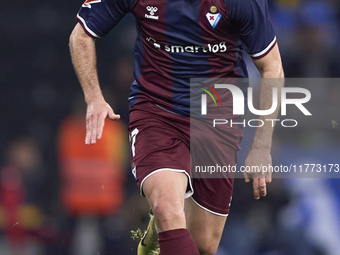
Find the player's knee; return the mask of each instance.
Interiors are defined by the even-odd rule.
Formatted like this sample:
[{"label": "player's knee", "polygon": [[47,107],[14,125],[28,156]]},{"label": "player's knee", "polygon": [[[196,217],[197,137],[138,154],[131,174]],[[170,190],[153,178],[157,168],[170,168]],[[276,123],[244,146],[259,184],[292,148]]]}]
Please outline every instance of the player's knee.
[{"label": "player's knee", "polygon": [[184,202],[181,201],[181,197],[171,193],[164,193],[154,189],[151,195],[148,199],[153,212],[158,222],[159,221],[167,221],[171,219],[175,220],[179,218],[181,218],[185,219],[184,206]]},{"label": "player's knee", "polygon": [[154,201],[151,206],[154,214],[158,222],[163,225],[167,224],[170,222],[184,221],[182,220],[185,219],[185,216],[183,208],[176,203],[177,202],[168,201],[165,199],[161,199],[158,201]]},{"label": "player's knee", "polygon": [[163,195],[161,196],[153,196],[153,199],[149,200],[151,207],[155,217],[157,227],[160,232],[178,228],[185,228],[185,215],[183,205],[179,198],[173,196]]}]

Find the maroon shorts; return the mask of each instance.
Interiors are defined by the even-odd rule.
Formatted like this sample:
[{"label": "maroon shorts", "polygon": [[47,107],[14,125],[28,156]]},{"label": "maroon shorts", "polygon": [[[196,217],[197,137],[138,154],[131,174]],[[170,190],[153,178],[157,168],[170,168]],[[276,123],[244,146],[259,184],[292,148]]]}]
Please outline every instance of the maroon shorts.
[{"label": "maroon shorts", "polygon": [[[191,169],[194,169],[193,162],[212,162],[212,164],[219,162],[220,165],[235,165],[237,161],[237,150],[240,139],[229,139],[229,141],[238,141],[234,146],[229,142],[219,143],[219,148],[211,152],[207,153],[204,146],[199,146],[190,152],[190,118],[178,115],[171,112],[152,103],[143,103],[135,105],[131,110],[130,115],[129,131],[130,137],[132,172],[135,178],[141,194],[143,195],[142,186],[146,178],[159,171],[168,170],[185,173],[189,179],[187,190],[186,197],[192,196],[193,201],[202,208],[216,215],[227,216],[229,212],[233,189],[233,175],[228,178],[191,178]],[[211,140],[214,136],[221,140],[221,138],[211,134],[211,126],[206,128],[200,124],[200,140],[204,141],[204,136]]]}]

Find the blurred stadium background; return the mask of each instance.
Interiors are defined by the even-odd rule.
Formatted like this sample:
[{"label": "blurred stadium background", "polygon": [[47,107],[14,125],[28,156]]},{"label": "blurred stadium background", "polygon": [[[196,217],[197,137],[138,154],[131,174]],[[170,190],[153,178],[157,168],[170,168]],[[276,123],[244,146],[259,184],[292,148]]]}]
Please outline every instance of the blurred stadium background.
[{"label": "blurred stadium background", "polygon": [[[75,15],[82,1],[50,1],[32,0],[28,1],[5,1],[1,3],[0,14],[0,85],[0,255],[62,255],[136,254],[137,242],[130,239],[130,230],[146,227],[148,219],[148,207],[145,200],[140,198],[129,167],[127,138],[124,126],[128,121],[127,99],[132,78],[132,52],[135,35],[133,15],[128,16],[105,38],[97,41],[99,77],[106,97],[117,113],[121,114],[123,122],[106,128],[110,131],[102,143],[101,149],[84,149],[81,145],[85,127],[83,122],[85,110],[80,87],[76,79],[71,63],[68,48],[68,38],[76,22]],[[340,179],[313,178],[309,179],[277,179],[269,186],[269,196],[256,202],[252,197],[252,188],[241,180],[236,180],[232,209],[217,255],[340,255]],[[340,76],[340,2],[336,0],[268,0],[281,51],[286,77],[330,77],[335,78]],[[332,127],[331,121],[328,129],[317,125],[310,129],[297,128],[289,132],[278,128],[275,137],[273,151],[274,164],[289,164],[311,159],[323,164],[340,163],[339,125]],[[330,87],[332,92],[324,93],[322,87],[313,89],[319,92],[313,95],[313,107],[329,106],[339,112],[340,85]],[[249,70],[252,77],[259,76],[249,61]],[[340,124],[339,115],[331,117]],[[244,158],[245,151],[239,157]]]}]

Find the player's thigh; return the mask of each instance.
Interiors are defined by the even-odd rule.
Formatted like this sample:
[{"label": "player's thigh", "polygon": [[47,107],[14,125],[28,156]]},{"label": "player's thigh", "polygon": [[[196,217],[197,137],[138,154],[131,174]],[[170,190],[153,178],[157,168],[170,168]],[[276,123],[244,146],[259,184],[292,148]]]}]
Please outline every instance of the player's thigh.
[{"label": "player's thigh", "polygon": [[[130,113],[130,120],[129,127],[131,147],[131,164],[132,172],[136,180],[141,195],[143,195],[144,183],[148,178],[155,174],[164,170],[170,170],[177,172],[185,173],[189,178],[190,174],[190,154],[188,138],[185,134],[188,133],[188,127],[180,123],[177,116],[161,109],[154,105],[143,105],[142,109],[138,108]],[[191,185],[188,189],[188,195],[192,193]]]},{"label": "player's thigh", "polygon": [[220,216],[212,213],[200,207],[190,198],[185,200],[185,212],[186,218],[187,228],[191,234],[201,254],[214,254],[216,253],[221,239],[227,216]]}]

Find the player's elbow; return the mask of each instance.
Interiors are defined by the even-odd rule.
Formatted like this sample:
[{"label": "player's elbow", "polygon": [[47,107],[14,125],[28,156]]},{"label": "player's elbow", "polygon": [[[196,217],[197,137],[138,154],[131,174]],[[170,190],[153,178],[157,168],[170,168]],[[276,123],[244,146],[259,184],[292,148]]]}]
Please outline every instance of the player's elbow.
[{"label": "player's elbow", "polygon": [[77,34],[76,27],[75,27],[70,35],[69,40],[69,46],[72,51],[73,48],[76,40]]},{"label": "player's elbow", "polygon": [[69,44],[70,48],[74,48],[73,47],[77,41],[79,41],[81,38],[81,34],[79,30],[79,24],[77,24],[73,30],[69,38]]},{"label": "player's elbow", "polygon": [[269,66],[268,67],[263,69],[264,70],[260,70],[261,76],[263,78],[284,78],[284,72],[283,68],[281,64],[275,65],[276,64]]},{"label": "player's elbow", "polygon": [[93,42],[93,38],[87,35],[84,30],[80,25],[79,23],[78,23],[73,30],[69,38],[69,46],[71,50],[76,46],[74,45],[81,43],[81,42],[88,43]]}]

